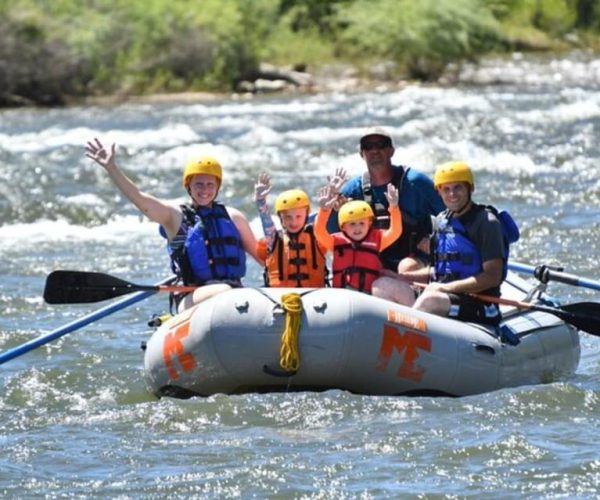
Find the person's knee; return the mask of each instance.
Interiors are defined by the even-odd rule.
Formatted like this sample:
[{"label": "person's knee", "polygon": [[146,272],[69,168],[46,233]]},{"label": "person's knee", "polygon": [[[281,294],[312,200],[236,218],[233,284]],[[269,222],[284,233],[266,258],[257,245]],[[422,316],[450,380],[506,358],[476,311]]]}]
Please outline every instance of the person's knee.
[{"label": "person's knee", "polygon": [[[216,295],[232,289],[232,287],[225,283],[216,283],[203,286],[196,289],[191,295],[191,299],[186,304],[186,308],[204,301]],[[189,296],[185,298],[188,299]]]},{"label": "person's knee", "polygon": [[386,277],[380,277],[373,284],[372,291],[372,295],[378,297],[411,307],[415,299],[414,292],[409,284],[397,279]]},{"label": "person's knee", "polygon": [[389,287],[388,282],[391,278],[384,277],[380,277],[373,282],[372,287],[371,294],[374,296],[390,300],[389,293]]},{"label": "person's knee", "polygon": [[448,297],[444,294],[433,292],[424,292],[419,297],[414,304],[414,308],[426,312],[439,315],[446,315],[448,311],[450,303]]},{"label": "person's knee", "polygon": [[406,257],[401,260],[398,264],[397,270],[399,274],[406,272],[415,271],[423,267],[423,263],[418,259],[411,257]]}]

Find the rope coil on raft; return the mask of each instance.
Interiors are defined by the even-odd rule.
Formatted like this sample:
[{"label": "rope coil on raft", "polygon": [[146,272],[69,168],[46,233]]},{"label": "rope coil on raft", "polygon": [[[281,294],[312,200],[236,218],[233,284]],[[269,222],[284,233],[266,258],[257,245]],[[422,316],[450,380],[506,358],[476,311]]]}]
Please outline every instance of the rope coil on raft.
[{"label": "rope coil on raft", "polygon": [[286,313],[283,333],[281,338],[280,359],[280,367],[287,372],[296,372],[300,366],[299,343],[299,334],[301,326],[302,302],[300,293],[288,293],[281,296],[281,304],[283,309]]}]

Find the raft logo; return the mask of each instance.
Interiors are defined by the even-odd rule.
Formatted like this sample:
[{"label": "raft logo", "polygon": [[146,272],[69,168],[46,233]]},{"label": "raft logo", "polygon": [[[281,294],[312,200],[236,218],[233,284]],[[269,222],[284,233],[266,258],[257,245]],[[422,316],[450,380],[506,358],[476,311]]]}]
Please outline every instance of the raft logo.
[{"label": "raft logo", "polygon": [[427,332],[427,325],[425,321],[421,319],[396,311],[392,310],[387,310],[387,317],[388,321],[398,324],[405,327],[418,330],[423,332]]},{"label": "raft logo", "polygon": [[420,355],[419,350],[429,352],[431,352],[431,339],[428,337],[419,333],[407,330],[402,334],[396,327],[389,325],[385,325],[379,355],[379,363],[376,371],[385,372],[387,368],[393,352],[396,350],[401,355],[404,353],[400,367],[397,373],[398,377],[410,380],[417,382],[421,381],[426,369],[415,364]]},{"label": "raft logo", "polygon": [[163,343],[163,357],[170,379],[175,380],[179,378],[179,374],[176,369],[173,362],[173,358],[176,357],[180,365],[184,372],[191,372],[196,368],[197,363],[194,357],[191,353],[186,353],[182,340],[190,334],[190,322],[187,321],[179,325],[174,329],[172,329],[165,335]]}]

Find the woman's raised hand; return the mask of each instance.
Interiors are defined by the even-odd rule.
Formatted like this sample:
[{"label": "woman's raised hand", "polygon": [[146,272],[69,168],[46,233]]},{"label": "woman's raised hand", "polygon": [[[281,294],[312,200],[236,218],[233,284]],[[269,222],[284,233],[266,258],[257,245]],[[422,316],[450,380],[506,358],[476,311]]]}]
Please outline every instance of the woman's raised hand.
[{"label": "woman's raised hand", "polygon": [[111,145],[110,150],[106,149],[99,139],[95,138],[93,141],[88,141],[86,147],[86,156],[94,161],[104,168],[115,165],[116,147],[114,143]]}]

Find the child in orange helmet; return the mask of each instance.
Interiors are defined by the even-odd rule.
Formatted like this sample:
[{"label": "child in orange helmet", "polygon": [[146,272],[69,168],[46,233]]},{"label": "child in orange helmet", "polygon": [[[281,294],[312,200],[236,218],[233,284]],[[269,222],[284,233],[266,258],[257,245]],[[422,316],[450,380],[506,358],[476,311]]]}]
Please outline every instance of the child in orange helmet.
[{"label": "child in orange helmet", "polygon": [[320,207],[315,224],[315,232],[317,239],[327,250],[333,252],[333,287],[350,288],[371,294],[374,281],[379,277],[382,267],[379,254],[402,235],[402,220],[398,202],[398,189],[390,183],[385,194],[389,203],[390,227],[385,230],[373,228],[374,213],[370,205],[362,200],[347,201],[338,210],[338,220],[341,231],[329,235],[326,228],[331,210],[337,203],[339,187],[346,174],[338,171],[327,186],[319,191],[319,203]]},{"label": "child in orange helmet", "polygon": [[260,173],[255,186],[254,197],[259,213],[265,237],[258,242],[258,254],[265,262],[265,286],[276,287],[324,287],[326,283],[327,273],[324,249],[315,238],[312,224],[307,223],[310,209],[310,202],[306,193],[299,189],[293,189],[282,192],[275,200],[275,210],[280,219],[282,229],[278,231],[273,222],[266,198],[272,187],[270,177],[265,173]]}]

